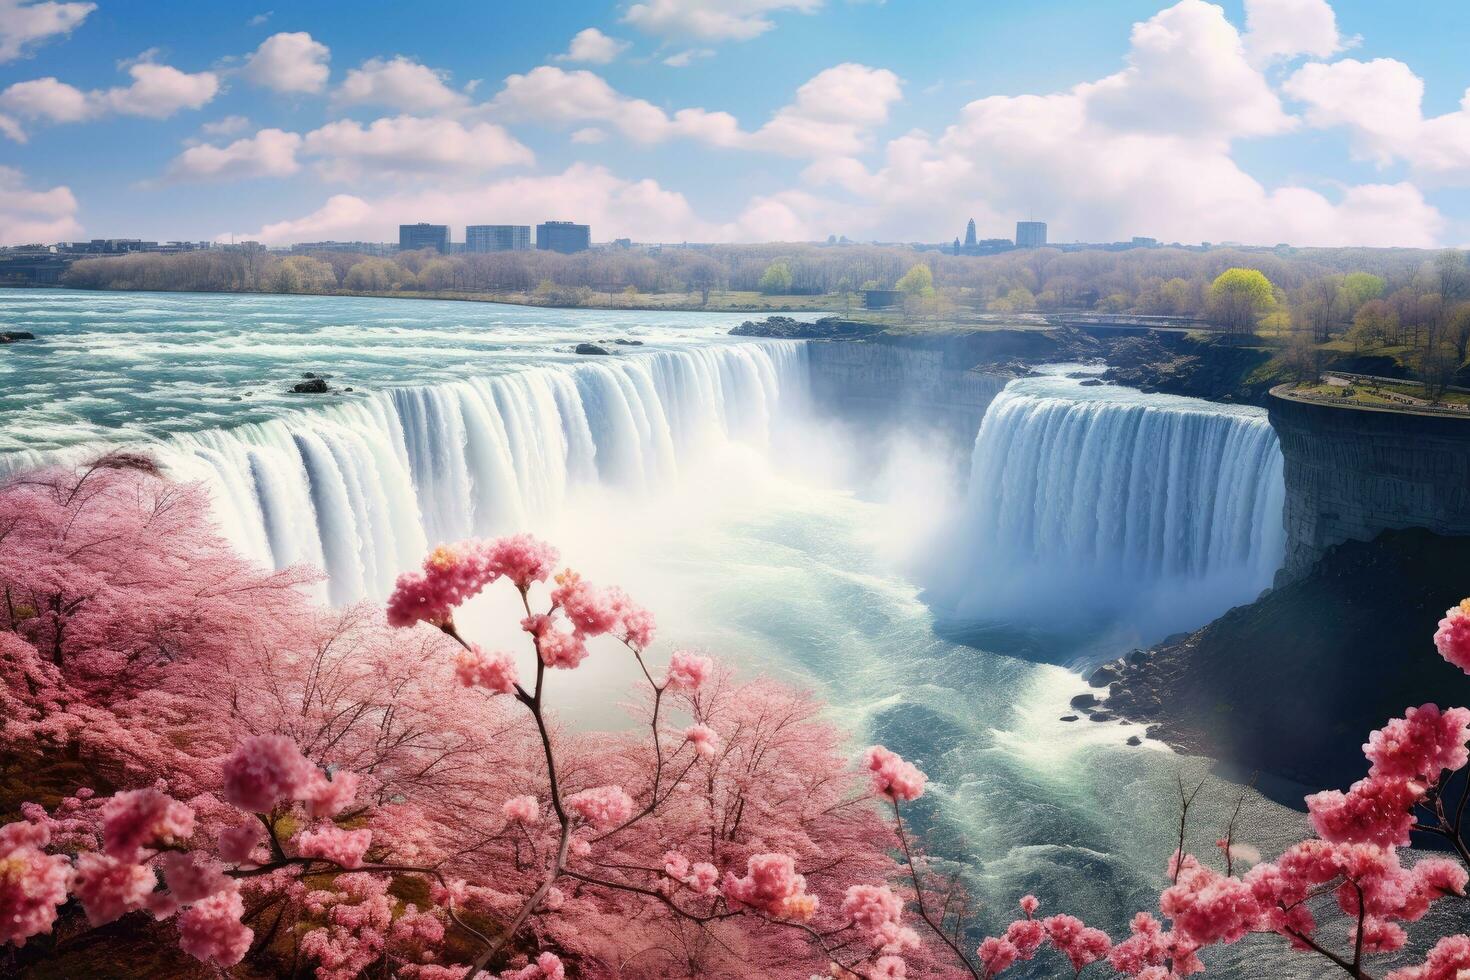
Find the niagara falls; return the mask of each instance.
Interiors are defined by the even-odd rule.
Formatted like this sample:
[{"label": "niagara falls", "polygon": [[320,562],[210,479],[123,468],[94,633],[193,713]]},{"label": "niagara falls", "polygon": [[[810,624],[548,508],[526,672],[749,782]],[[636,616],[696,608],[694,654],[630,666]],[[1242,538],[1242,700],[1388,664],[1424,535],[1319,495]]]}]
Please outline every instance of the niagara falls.
[{"label": "niagara falls", "polygon": [[1470,977],[1470,246],[1470,101],[1463,58],[1470,16],[1451,0],[1400,7],[1361,0],[932,0],[614,0],[241,5],[212,0],[0,0],[0,980],[1465,980]]}]

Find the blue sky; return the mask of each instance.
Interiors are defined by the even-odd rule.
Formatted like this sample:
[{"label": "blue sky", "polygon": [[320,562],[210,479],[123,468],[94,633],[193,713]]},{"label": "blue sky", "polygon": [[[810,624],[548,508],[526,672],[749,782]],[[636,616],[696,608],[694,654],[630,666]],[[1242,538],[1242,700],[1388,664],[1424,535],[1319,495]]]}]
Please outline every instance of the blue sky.
[{"label": "blue sky", "polygon": [[1470,108],[1465,108],[1470,12],[1459,0],[1420,0],[1409,7],[1372,0],[1107,0],[644,0],[632,3],[457,0],[436,3],[240,2],[0,0],[0,243],[96,237],[392,240],[398,221],[446,221],[455,225],[568,218],[592,222],[595,240],[809,240],[842,233],[858,240],[933,241],[955,237],[973,215],[983,236],[1009,236],[1017,217],[1048,219],[1054,240],[1111,240],[1146,234],[1167,240],[1424,246],[1470,242]]}]

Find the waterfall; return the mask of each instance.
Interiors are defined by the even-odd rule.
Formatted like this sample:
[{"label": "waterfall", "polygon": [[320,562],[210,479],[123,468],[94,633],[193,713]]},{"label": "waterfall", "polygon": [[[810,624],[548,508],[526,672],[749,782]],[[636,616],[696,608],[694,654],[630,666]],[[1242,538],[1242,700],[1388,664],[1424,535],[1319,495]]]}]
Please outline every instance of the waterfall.
[{"label": "waterfall", "polygon": [[1063,627],[1097,622],[1099,617],[1126,619],[1147,636],[1195,626],[1268,587],[1284,552],[1282,456],[1264,411],[1108,387],[1087,387],[1072,379],[1050,377],[1014,380],[991,404],[975,440],[968,497],[949,574],[956,577],[945,598],[955,621],[1025,620]]},{"label": "waterfall", "polygon": [[399,571],[415,566],[431,544],[525,529],[558,514],[567,495],[581,485],[599,484],[640,492],[677,478],[681,462],[722,439],[763,444],[779,412],[805,402],[808,370],[804,343],[777,341],[630,354],[425,387],[397,388],[259,423],[178,435],[151,449],[174,477],[201,480],[209,487],[223,531],[241,552],[275,568],[306,562],[326,571],[326,597],[338,604],[386,594]]}]

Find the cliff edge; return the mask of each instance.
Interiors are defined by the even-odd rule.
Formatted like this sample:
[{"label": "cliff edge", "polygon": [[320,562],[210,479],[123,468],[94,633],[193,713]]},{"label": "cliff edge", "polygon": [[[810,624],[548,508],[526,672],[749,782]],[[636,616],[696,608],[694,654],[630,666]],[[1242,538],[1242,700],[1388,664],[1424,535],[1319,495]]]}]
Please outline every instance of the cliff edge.
[{"label": "cliff edge", "polygon": [[1199,630],[1104,665],[1092,674],[1091,684],[1106,689],[1106,711],[1150,726],[1150,734],[1183,749],[1318,787],[1345,787],[1364,774],[1360,747],[1367,734],[1407,708],[1424,703],[1459,704],[1470,702],[1470,677],[1441,660],[1431,640],[1440,617],[1470,591],[1470,539],[1445,537],[1420,529],[1386,531],[1370,542],[1349,541],[1332,548],[1302,576],[1247,605],[1234,608]]}]

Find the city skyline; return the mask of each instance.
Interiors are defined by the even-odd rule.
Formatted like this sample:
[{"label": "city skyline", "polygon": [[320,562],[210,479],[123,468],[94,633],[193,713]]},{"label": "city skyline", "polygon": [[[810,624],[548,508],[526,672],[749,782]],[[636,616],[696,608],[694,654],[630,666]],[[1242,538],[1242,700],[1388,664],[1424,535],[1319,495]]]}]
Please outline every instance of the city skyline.
[{"label": "city skyline", "polygon": [[1106,242],[1147,235],[1163,241],[1432,246],[1470,242],[1470,109],[1458,105],[1467,80],[1454,55],[1468,38],[1446,1],[1417,6],[1417,31],[1371,3],[1315,0],[1059,2],[1044,9],[940,3],[918,7],[847,0],[748,0],[736,5],[687,0],[454,9],[452,31],[409,11],[371,3],[351,18],[332,5],[251,14],[234,5],[164,2],[127,10],[107,2],[0,2],[0,244],[107,238],[392,241],[398,223],[484,220],[531,226],[559,213],[638,241],[951,241],[973,214],[985,237],[1007,233],[1018,216],[1045,218],[1055,240]]}]

